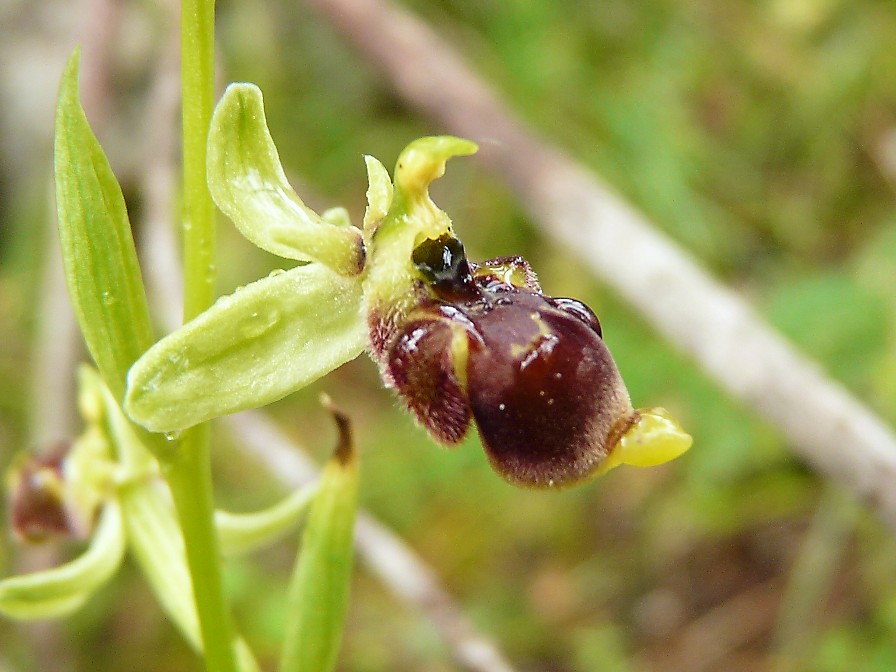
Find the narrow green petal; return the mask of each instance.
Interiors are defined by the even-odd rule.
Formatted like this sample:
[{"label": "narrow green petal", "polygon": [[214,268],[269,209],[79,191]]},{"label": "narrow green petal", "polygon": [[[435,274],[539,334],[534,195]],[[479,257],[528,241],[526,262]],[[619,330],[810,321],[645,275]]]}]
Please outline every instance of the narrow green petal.
[{"label": "narrow green petal", "polygon": [[257,246],[279,256],[304,261],[318,261],[345,275],[359,274],[364,265],[364,250],[359,229],[349,226],[336,226],[324,220],[304,204],[291,188],[283,171],[277,151],[267,127],[261,91],[252,84],[232,84],[225,92],[215,111],[209,135],[208,156],[208,180],[211,193],[218,207],[231,218],[243,235]]},{"label": "narrow green petal", "polygon": [[55,174],[58,221],[66,279],[73,306],[88,348],[104,379],[119,400],[124,395],[126,373],[133,363],[154,341],[146,298],[122,192],[105,156],[90,128],[79,101],[78,84],[79,54],[76,50],[69,61],[62,79],[56,118],[55,147]]},{"label": "narrow green petal", "polygon": [[25,575],[11,577],[0,582],[0,612],[13,618],[28,620],[61,617],[70,613],[82,605],[113,574],[120,564],[125,546],[125,536],[123,530],[122,514],[117,502],[108,502],[105,506],[95,533],[86,552],[74,560],[58,567]]},{"label": "narrow green petal", "polygon": [[269,404],[313,381],[360,354],[365,346],[366,326],[361,310],[361,280],[342,276],[317,263],[277,272],[218,300],[210,309],[156,344],[134,366],[129,375],[125,409],[133,420],[156,432],[174,432],[224,414]]},{"label": "narrow green petal", "polygon": [[372,235],[380,223],[385,217],[391,206],[393,194],[393,188],[390,176],[382,163],[372,156],[366,155],[365,160],[368,176],[368,186],[367,195],[368,205],[365,212],[363,223],[365,232],[368,236]]},{"label": "narrow green petal", "polygon": [[336,412],[341,435],[340,444],[335,454],[323,471],[319,493],[314,502],[302,540],[300,552],[290,583],[288,595],[288,617],[280,668],[281,672],[329,672],[335,668],[347,608],[353,556],[353,534],[358,492],[358,468],[356,452],[353,448],[346,418]]},{"label": "narrow green petal", "polygon": [[222,551],[225,555],[235,555],[247,553],[268,545],[280,539],[297,525],[312,503],[318,490],[316,484],[309,484],[295,491],[273,506],[258,512],[238,514],[221,511],[215,511],[215,519]]}]

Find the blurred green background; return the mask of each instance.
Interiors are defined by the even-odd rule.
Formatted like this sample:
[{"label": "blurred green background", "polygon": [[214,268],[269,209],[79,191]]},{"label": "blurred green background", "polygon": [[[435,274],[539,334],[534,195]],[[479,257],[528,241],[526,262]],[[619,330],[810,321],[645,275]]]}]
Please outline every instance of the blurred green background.
[{"label": "blurred green background", "polygon": [[[670,465],[648,470],[620,469],[590,485],[562,493],[527,492],[507,485],[491,472],[474,436],[453,453],[439,449],[403,414],[364,357],[270,409],[289,434],[323,457],[335,436],[316,399],[324,389],[353,417],[364,459],[362,504],[402,535],[435,570],[480,630],[496,640],[519,670],[839,671],[896,669],[896,542],[876,518],[796,460],[780,434],[742,409],[655,335],[608,289],[592,281],[570,255],[542,239],[503,185],[474,161],[457,159],[434,190],[474,259],[521,253],[533,263],[548,294],[579,297],[595,309],[636,405],[670,407],[696,438],[691,452]],[[663,1],[448,0],[405,3],[443,33],[533,127],[604,177],[891,424],[896,418],[896,4],[871,0]],[[99,135],[124,188],[138,240],[145,208],[140,169],[154,149],[144,135],[153,73],[172,35],[162,4],[0,0],[0,158],[0,469],[40,434],[42,391],[28,384],[39,356],[37,311],[47,302],[43,283],[51,225],[51,139],[55,89],[67,54],[84,37],[91,7],[112,30],[111,97]],[[218,2],[221,81],[253,81],[265,92],[269,123],[287,170],[314,208],[345,205],[359,222],[367,184],[361,154],[374,154],[390,167],[402,147],[416,136],[443,131],[409,110],[323,20],[299,1]],[[111,671],[196,670],[195,659],[164,620],[137,574],[128,569],[76,616],[52,631],[0,623],[0,670],[65,669]],[[432,626],[394,598],[362,569],[356,575],[341,671],[457,670]],[[240,625],[270,669],[282,634],[283,592],[294,549],[294,540],[227,567]],[[219,502],[236,510],[272,501],[283,489],[220,433],[216,465]],[[221,217],[221,292],[264,275],[279,263],[244,241]],[[0,576],[14,572],[27,552],[0,536]]]}]

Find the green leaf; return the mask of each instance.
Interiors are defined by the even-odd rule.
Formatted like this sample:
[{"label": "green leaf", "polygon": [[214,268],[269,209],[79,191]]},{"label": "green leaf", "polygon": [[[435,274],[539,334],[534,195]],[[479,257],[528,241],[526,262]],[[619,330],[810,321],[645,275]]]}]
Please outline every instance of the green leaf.
[{"label": "green leaf", "polygon": [[121,510],[116,502],[110,501],[105,506],[96,530],[87,551],[73,561],[48,570],[8,578],[0,582],[0,612],[15,619],[30,620],[60,617],[69,614],[81,606],[100,586],[106,582],[119,566],[125,549],[125,540]]},{"label": "green leaf", "polygon": [[243,235],[257,246],[279,256],[302,261],[318,261],[345,275],[357,275],[364,268],[364,250],[360,230],[350,226],[338,226],[326,221],[305,205],[291,188],[284,173],[276,148],[267,128],[261,91],[252,84],[232,84],[226,91],[214,113],[209,136],[207,169],[209,188],[218,207],[231,218]]},{"label": "green leaf", "polygon": [[361,280],[342,276],[317,263],[275,273],[218,300],[211,308],[152,347],[133,367],[128,378],[126,410],[132,419],[153,431],[174,432],[221,415],[268,404],[302,387],[360,354],[365,346],[366,325],[361,306]]},{"label": "green leaf", "polygon": [[247,553],[270,544],[280,539],[297,524],[313,502],[318,490],[315,484],[309,484],[295,491],[276,504],[261,511],[250,513],[236,514],[218,510],[215,514],[215,522],[217,527],[221,549],[226,556]]},{"label": "green leaf", "polygon": [[62,79],[56,118],[55,153],[55,174],[58,221],[66,279],[73,306],[88,348],[104,379],[119,400],[123,397],[127,371],[133,363],[154,341],[146,298],[122,192],[106,158],[88,123],[79,101],[78,82],[79,51],[75,51],[69,61]]},{"label": "green leaf", "polygon": [[340,413],[333,411],[340,429],[340,444],[321,476],[320,491],[313,505],[303,537],[299,556],[290,583],[288,595],[288,618],[280,668],[281,672],[329,672],[335,667],[347,609],[353,556],[353,534],[358,492],[358,469],[356,453],[352,445],[347,419]]}]

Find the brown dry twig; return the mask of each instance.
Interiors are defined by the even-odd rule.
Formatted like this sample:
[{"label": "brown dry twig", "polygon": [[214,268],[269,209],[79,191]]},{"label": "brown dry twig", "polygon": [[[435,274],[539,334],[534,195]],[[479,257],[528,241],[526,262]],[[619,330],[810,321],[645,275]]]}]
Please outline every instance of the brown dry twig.
[{"label": "brown dry twig", "polygon": [[692,358],[724,389],[773,423],[784,433],[797,453],[819,472],[841,483],[872,506],[892,530],[896,531],[896,436],[881,420],[770,327],[742,297],[713,279],[687,252],[656,230],[649,221],[589,171],[536,136],[499,99],[443,39],[419,19],[383,0],[311,0],[365,57],[388,77],[396,91],[405,101],[453,133],[482,142],[482,157],[509,185],[545,234],[561,243],[600,279],[616,289],[659,333]]}]

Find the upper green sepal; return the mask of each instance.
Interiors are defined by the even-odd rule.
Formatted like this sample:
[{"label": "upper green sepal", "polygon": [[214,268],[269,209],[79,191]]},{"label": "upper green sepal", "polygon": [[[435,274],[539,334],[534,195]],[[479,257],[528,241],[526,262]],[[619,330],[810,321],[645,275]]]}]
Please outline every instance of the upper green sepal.
[{"label": "upper green sepal", "polygon": [[358,278],[341,275],[320,264],[311,264],[277,272],[219,299],[212,307],[156,344],[138,360],[129,373],[125,407],[131,418],[153,432],[175,432],[218,416],[271,403],[313,381],[363,352],[366,341],[366,323],[361,312],[361,283]]},{"label": "upper green sepal", "polygon": [[257,246],[279,256],[302,261],[319,261],[342,275],[356,275],[363,270],[365,257],[361,231],[353,226],[338,226],[318,215],[304,204],[290,186],[282,168],[277,150],[267,127],[261,90],[250,84],[232,84],[226,90],[213,115],[209,136],[207,169],[209,189],[218,207],[231,218],[242,234]]},{"label": "upper green sepal", "polygon": [[78,82],[79,50],[71,56],[62,78],[56,116],[55,143],[55,176],[58,223],[66,279],[74,310],[88,348],[106,383],[119,400],[124,394],[126,374],[131,365],[154,340],[145,293],[122,192],[108,161],[90,127],[79,101]]}]

